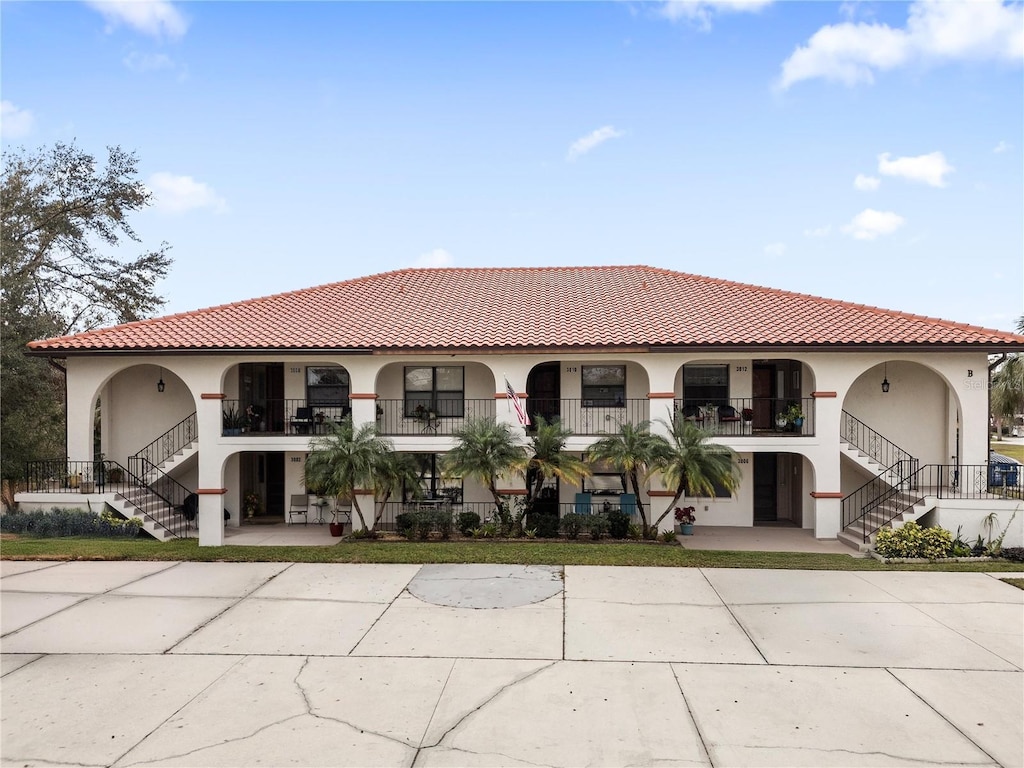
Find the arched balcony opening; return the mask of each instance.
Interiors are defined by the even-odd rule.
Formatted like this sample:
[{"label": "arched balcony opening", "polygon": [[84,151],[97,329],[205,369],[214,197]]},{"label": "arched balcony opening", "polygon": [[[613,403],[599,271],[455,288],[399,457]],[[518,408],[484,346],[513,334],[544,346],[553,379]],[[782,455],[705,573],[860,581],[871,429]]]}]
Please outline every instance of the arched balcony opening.
[{"label": "arched balcony opening", "polygon": [[440,364],[435,359],[415,362],[393,363],[382,368],[376,381],[376,420],[379,433],[388,436],[450,436],[470,419],[495,418],[495,379],[490,369],[483,364],[472,362],[455,363],[449,359]]},{"label": "arched balcony opening", "polygon": [[815,434],[815,420],[813,371],[803,361],[787,359],[759,359],[744,361],[707,359],[688,362],[679,369],[676,379],[676,411],[705,430],[723,436],[770,436],[793,435],[810,436]]},{"label": "arched balcony opening", "polygon": [[550,361],[533,366],[527,378],[527,411],[534,425],[539,416],[549,422],[558,421],[576,435],[590,436],[616,431],[622,423],[636,424],[650,419],[649,376],[641,365],[631,362],[609,359],[582,362],[576,361]]},{"label": "arched balcony opening", "polygon": [[350,374],[343,366],[320,361],[298,361],[294,362],[242,362],[225,371],[223,390],[222,434],[226,436],[251,435],[278,436],[288,434],[306,435],[324,433],[331,422],[339,422],[351,414]]}]

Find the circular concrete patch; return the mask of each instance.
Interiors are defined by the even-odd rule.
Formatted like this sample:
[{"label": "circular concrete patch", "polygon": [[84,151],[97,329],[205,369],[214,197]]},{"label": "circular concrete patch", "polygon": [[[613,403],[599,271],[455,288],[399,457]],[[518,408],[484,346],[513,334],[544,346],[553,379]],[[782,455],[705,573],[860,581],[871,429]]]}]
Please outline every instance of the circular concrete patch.
[{"label": "circular concrete patch", "polygon": [[561,566],[492,565],[488,564],[458,564],[454,565],[424,565],[406,588],[412,595],[425,602],[441,606],[480,609],[517,607],[540,602],[561,593],[563,589],[563,575]]}]

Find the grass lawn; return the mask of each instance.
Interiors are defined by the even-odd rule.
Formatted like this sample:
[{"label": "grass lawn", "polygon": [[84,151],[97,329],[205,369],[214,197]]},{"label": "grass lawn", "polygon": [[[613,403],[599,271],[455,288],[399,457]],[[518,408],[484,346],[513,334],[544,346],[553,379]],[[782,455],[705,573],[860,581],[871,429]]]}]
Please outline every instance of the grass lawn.
[{"label": "grass lawn", "polygon": [[1012,443],[992,442],[991,449],[997,453],[1017,460],[1024,463],[1024,445],[1020,444]]},{"label": "grass lawn", "polygon": [[257,547],[241,546],[199,547],[195,540],[178,540],[165,543],[139,540],[131,541],[86,538],[36,539],[5,535],[0,546],[0,559],[88,560],[141,560],[231,562],[378,563],[511,563],[522,564],[695,567],[836,570],[895,570],[1020,572],[1024,564],[997,560],[981,562],[886,565],[873,559],[861,559],[839,554],[717,551],[686,549],[678,545],[633,542],[495,541],[412,542],[402,541],[344,541],[332,547]]}]

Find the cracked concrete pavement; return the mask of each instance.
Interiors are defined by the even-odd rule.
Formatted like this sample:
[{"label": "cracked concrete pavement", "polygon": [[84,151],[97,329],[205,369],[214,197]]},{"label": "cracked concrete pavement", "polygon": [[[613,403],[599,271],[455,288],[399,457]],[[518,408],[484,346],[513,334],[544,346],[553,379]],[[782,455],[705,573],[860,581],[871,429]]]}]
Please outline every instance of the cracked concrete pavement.
[{"label": "cracked concrete pavement", "polygon": [[257,563],[4,562],[0,563],[0,764],[7,766],[733,766],[1024,766],[1024,593],[988,574],[476,565],[448,566]]}]

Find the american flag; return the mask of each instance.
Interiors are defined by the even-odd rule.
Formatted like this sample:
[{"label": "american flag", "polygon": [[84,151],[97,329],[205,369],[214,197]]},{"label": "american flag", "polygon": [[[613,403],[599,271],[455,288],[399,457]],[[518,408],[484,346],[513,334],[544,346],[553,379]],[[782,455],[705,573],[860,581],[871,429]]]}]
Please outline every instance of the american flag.
[{"label": "american flag", "polygon": [[528,415],[524,408],[518,395],[505,376],[507,400],[511,400],[516,411],[520,423],[524,426],[530,426],[530,420]]}]

